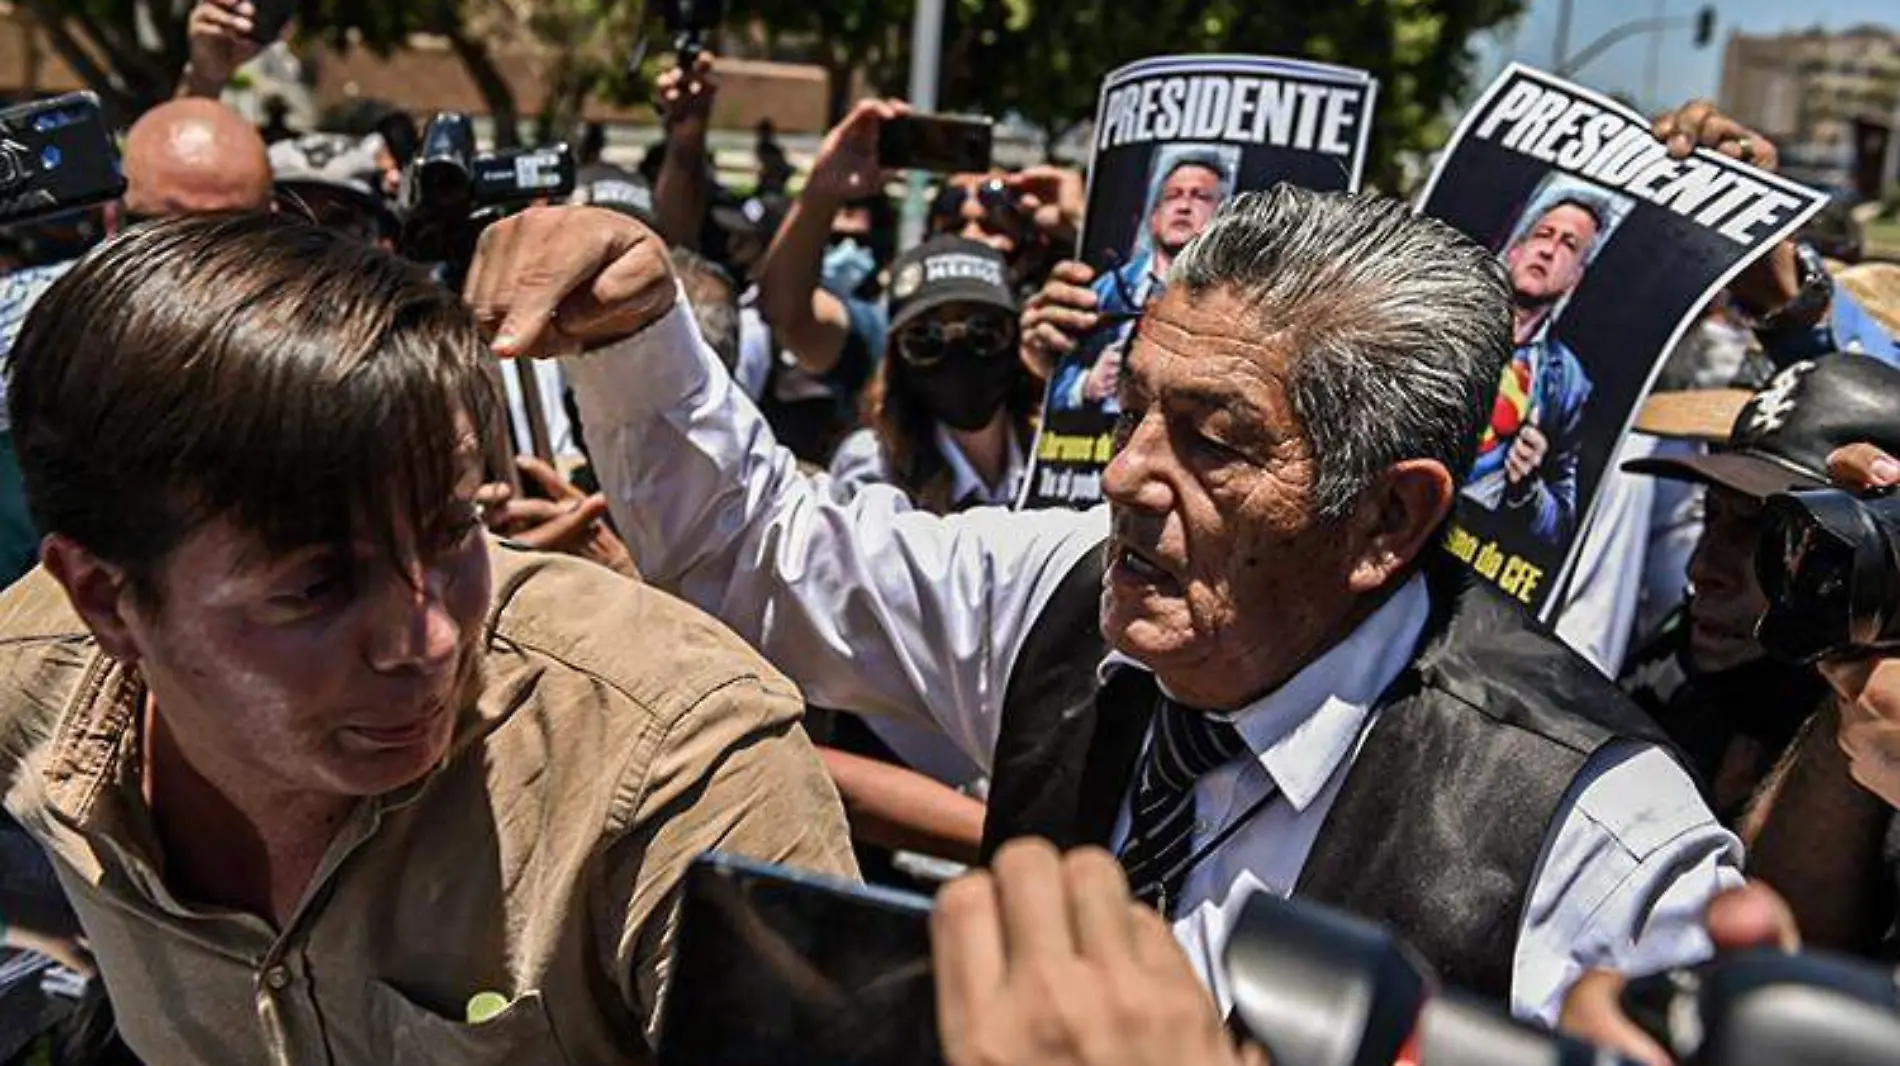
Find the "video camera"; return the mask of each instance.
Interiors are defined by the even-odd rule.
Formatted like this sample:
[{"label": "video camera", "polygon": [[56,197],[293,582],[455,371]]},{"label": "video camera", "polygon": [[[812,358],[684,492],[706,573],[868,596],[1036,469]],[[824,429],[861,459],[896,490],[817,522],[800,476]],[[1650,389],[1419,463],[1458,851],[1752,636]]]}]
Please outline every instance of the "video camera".
[{"label": "video camera", "polygon": [[[715,853],[697,858],[685,875],[671,988],[661,1019],[657,1057],[660,1066],[929,1066],[940,1061],[927,898]],[[1612,1066],[1629,1061],[1595,1046],[1511,1019],[1489,1004],[1444,988],[1427,963],[1393,934],[1370,922],[1324,906],[1257,893],[1246,901],[1229,936],[1221,966],[1233,1006],[1231,1027],[1264,1047],[1275,1066]],[[1893,972],[1825,954],[1784,955],[1762,951],[1728,957],[1706,966],[1633,980],[1625,991],[1624,1012],[1687,1066],[1756,1066],[1768,1063],[1812,1062],[1854,1066],[1900,1066],[1900,1025]]]},{"label": "video camera", "polygon": [[1900,1061],[1900,1024],[1894,972],[1828,953],[1785,954],[1767,949],[1729,956],[1702,967],[1659,974],[1632,981],[1623,994],[1623,1011],[1685,1066],[1762,1066],[1795,1062],[1823,1062],[1835,1066],[1889,1066]]},{"label": "video camera", "polygon": [[23,222],[97,204],[119,197],[125,189],[119,158],[96,93],[80,92],[0,110],[0,226]]},{"label": "video camera", "polygon": [[[1586,1044],[1514,1021],[1472,1000],[1441,992],[1430,969],[1390,933],[1351,916],[1305,902],[1293,903],[1261,892],[1247,900],[1223,956],[1238,1024],[1266,1049],[1276,1066],[1382,1066],[1401,1061],[1426,1066],[1504,1066],[1620,1063],[1627,1061]],[[1900,1063],[1900,1023],[1894,973],[1843,957],[1758,951],[1731,956],[1695,969],[1668,972],[1632,981],[1623,995],[1624,1012],[1686,1066],[1764,1066],[1771,1063],[1823,1062],[1839,1066],[1893,1066]]]},{"label": "video camera", "polygon": [[[440,265],[442,282],[459,291],[467,275],[481,231],[510,212],[539,200],[565,201],[576,185],[576,160],[568,144],[478,153],[472,123],[466,114],[444,112],[433,117],[423,131],[415,154],[404,170],[397,201],[398,251],[413,261]],[[512,456],[525,450],[547,461],[553,460],[545,411],[531,372],[515,367],[528,424],[528,440],[515,441],[508,419],[488,432],[487,478],[503,481],[519,492],[522,487]]]},{"label": "video camera", "polygon": [[575,190],[576,160],[565,142],[543,147],[477,152],[472,121],[465,113],[438,113],[425,127],[416,154],[405,169],[396,203],[401,232],[397,247],[404,256],[422,262],[446,264],[448,284],[460,287],[482,229],[512,210],[542,199],[563,200]]},{"label": "video camera", "polygon": [[1429,1066],[1518,1066],[1621,1063],[1625,1061],[1586,1044],[1521,1024],[1474,1000],[1441,992],[1436,974],[1409,947],[1381,927],[1328,907],[1257,893],[1246,901],[1222,956],[1237,1028],[1266,1049],[1274,1066],[1390,1066],[1397,1061]]},{"label": "video camera", "polygon": [[690,73],[705,48],[705,35],[718,26],[722,18],[722,0],[665,0],[662,9],[662,19],[668,33],[674,36],[678,65],[681,69]]},{"label": "video camera", "polygon": [[1776,495],[1768,500],[1764,512],[1764,532],[1756,560],[1757,574],[1770,606],[1758,629],[1758,640],[1771,656],[1798,664],[1900,647],[1900,497],[1883,494],[1862,497],[1832,488]]}]

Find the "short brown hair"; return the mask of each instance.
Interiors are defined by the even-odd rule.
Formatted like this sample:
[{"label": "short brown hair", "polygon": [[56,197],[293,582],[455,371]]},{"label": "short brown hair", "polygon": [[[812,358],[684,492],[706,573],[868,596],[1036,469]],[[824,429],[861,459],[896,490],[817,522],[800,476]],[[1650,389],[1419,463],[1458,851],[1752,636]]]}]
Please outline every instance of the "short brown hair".
[{"label": "short brown hair", "polygon": [[399,526],[421,534],[435,528],[458,480],[457,448],[465,426],[493,426],[499,405],[476,324],[459,299],[412,264],[341,234],[277,215],[179,217],[136,228],[88,255],[36,303],[13,350],[9,407],[29,505],[42,531],[61,533],[129,572],[136,590],[155,599],[155,568],[197,524],[226,515],[277,552],[315,543],[340,543],[362,530],[394,551]]}]

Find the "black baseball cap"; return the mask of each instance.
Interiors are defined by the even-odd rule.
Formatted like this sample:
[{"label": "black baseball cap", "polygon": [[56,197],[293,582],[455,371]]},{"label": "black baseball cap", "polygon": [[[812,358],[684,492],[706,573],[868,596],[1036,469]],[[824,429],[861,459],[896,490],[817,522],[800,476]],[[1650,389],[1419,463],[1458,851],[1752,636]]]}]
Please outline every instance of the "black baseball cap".
[{"label": "black baseball cap", "polygon": [[789,207],[784,198],[776,195],[753,196],[742,199],[729,195],[716,196],[708,211],[715,224],[734,236],[753,235],[767,242],[772,241]]},{"label": "black baseball cap", "polygon": [[[1778,493],[1826,487],[1828,455],[1847,444],[1869,442],[1891,453],[1900,452],[1900,369],[1874,358],[1854,353],[1836,353],[1788,366],[1734,409],[1734,403],[1717,401],[1742,395],[1730,389],[1707,395],[1712,402],[1693,402],[1696,394],[1654,397],[1637,420],[1638,428],[1667,437],[1702,440],[1716,446],[1708,455],[1646,458],[1623,464],[1626,472],[1719,485],[1761,500]],[[1714,429],[1715,419],[1733,410],[1726,432]]]},{"label": "black baseball cap", "polygon": [[579,184],[569,199],[569,204],[583,204],[609,209],[633,218],[651,228],[658,228],[652,189],[640,175],[608,165],[591,166],[588,178]]},{"label": "black baseball cap", "polygon": [[269,147],[268,154],[275,185],[285,189],[316,189],[335,193],[360,205],[364,211],[372,213],[382,210],[386,204],[378,188],[381,177],[378,154],[385,148],[382,138],[374,134],[361,138],[329,133],[314,133],[280,141]]},{"label": "black baseball cap", "polygon": [[901,255],[891,266],[888,298],[890,329],[894,332],[931,309],[951,303],[965,302],[991,306],[1015,317],[1019,306],[1009,280],[1008,263],[1000,253],[983,243],[953,236],[938,236]]}]

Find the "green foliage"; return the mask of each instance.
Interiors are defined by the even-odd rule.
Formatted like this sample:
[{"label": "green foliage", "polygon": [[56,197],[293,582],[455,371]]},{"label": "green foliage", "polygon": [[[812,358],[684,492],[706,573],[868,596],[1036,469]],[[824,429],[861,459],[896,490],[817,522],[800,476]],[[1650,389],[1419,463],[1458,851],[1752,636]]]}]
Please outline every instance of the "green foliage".
[{"label": "green foliage", "polygon": [[[1474,61],[1470,39],[1522,15],[1524,0],[1021,0],[946,0],[940,105],[943,109],[1020,115],[1043,130],[1049,143],[1092,116],[1099,79],[1116,66],[1161,53],[1224,52],[1301,56],[1368,69],[1381,81],[1370,180],[1389,183],[1397,155],[1442,144],[1445,110],[1470,93]],[[301,0],[299,32],[340,44],[349,39],[385,51],[418,30],[447,36],[496,114],[512,130],[515,102],[488,55],[492,43],[529,46],[544,94],[539,133],[569,136],[586,99],[598,93],[628,101],[642,87],[624,73],[625,57],[644,27],[660,39],[641,0]],[[728,0],[727,25],[763,24],[777,54],[820,64],[831,74],[833,114],[842,115],[861,75],[874,91],[898,96],[907,89],[913,0]],[[21,0],[54,34],[56,48],[83,39],[96,43],[81,71],[116,108],[130,114],[168,96],[186,59],[184,28],[190,0]]]},{"label": "green foliage", "polygon": [[[22,7],[47,31],[56,52],[86,80],[118,118],[126,119],[171,96],[188,59],[187,22],[192,0],[22,0]],[[416,30],[436,29],[442,15],[454,16],[455,6],[450,0],[396,3],[385,0],[300,0],[298,21],[306,33],[339,41],[352,32],[367,46],[388,50]]]},{"label": "green foliage", "polygon": [[[1522,16],[1526,0],[1106,0],[947,0],[940,103],[945,109],[1018,114],[1044,130],[1049,141],[1092,115],[1099,81],[1108,71],[1139,58],[1164,53],[1223,52],[1300,56],[1368,69],[1382,82],[1370,177],[1389,181],[1398,153],[1434,147],[1446,137],[1443,111],[1469,93],[1474,62],[1471,37]],[[822,63],[835,73],[862,68],[876,90],[897,95],[906,89],[912,0],[733,0],[734,16],[762,18],[778,39],[814,40]],[[849,99],[834,86],[834,111]]]}]

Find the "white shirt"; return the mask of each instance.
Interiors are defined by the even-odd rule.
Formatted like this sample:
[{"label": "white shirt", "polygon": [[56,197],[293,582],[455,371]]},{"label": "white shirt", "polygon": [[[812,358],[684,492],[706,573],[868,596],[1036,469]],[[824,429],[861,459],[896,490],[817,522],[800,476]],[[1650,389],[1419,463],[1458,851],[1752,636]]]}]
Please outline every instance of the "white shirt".
[{"label": "white shirt", "polygon": [[[1006,464],[1002,476],[994,486],[987,483],[975,469],[949,430],[940,423],[933,425],[933,440],[947,467],[951,478],[951,501],[974,500],[977,505],[1007,507],[1013,504],[1024,475],[1025,457],[1013,429],[1006,425]],[[834,455],[829,467],[834,495],[846,501],[865,484],[893,482],[887,458],[874,430],[862,427],[845,438]]]},{"label": "white shirt", "polygon": [[1619,676],[1635,631],[1647,574],[1650,568],[1651,520],[1659,482],[1653,477],[1623,472],[1623,463],[1655,455],[1662,442],[1656,437],[1632,432],[1624,437],[1605,470],[1596,501],[1583,526],[1577,564],[1553,628],[1561,639],[1610,678]]},{"label": "white shirt", "polygon": [[734,374],[747,396],[756,401],[762,397],[769,377],[774,356],[773,335],[757,306],[757,285],[748,288],[741,298],[740,321],[740,351]]},{"label": "white shirt", "polygon": [[[699,339],[689,314],[677,309],[644,333],[612,349],[571,361],[569,368],[615,519],[650,579],[717,615],[795,679],[814,703],[904,716],[939,727],[981,766],[989,767],[1011,668],[1037,616],[1083,553],[1098,549],[1108,531],[1108,509],[1019,513],[987,508],[942,518],[912,511],[895,488],[868,485],[846,504],[833,499],[826,476],[805,477]],[[1713,820],[1685,773],[1663,753],[1645,745],[1620,745],[1594,756],[1557,813],[1533,882],[1515,954],[1512,1011],[1522,1017],[1553,1022],[1568,984],[1586,967],[1604,965],[1638,971],[1699,962],[1711,953],[1699,917],[1713,893],[1739,883],[1740,844]],[[1219,992],[1217,959],[1245,892],[1289,890],[1355,751],[1374,695],[1373,674],[1404,665],[1382,627],[1403,631],[1418,609],[1410,592],[1396,596],[1357,633],[1258,704],[1261,760],[1208,776],[1196,786],[1197,811],[1243,810],[1273,776],[1285,794],[1189,879],[1192,909],[1175,930],[1203,977]]]}]

